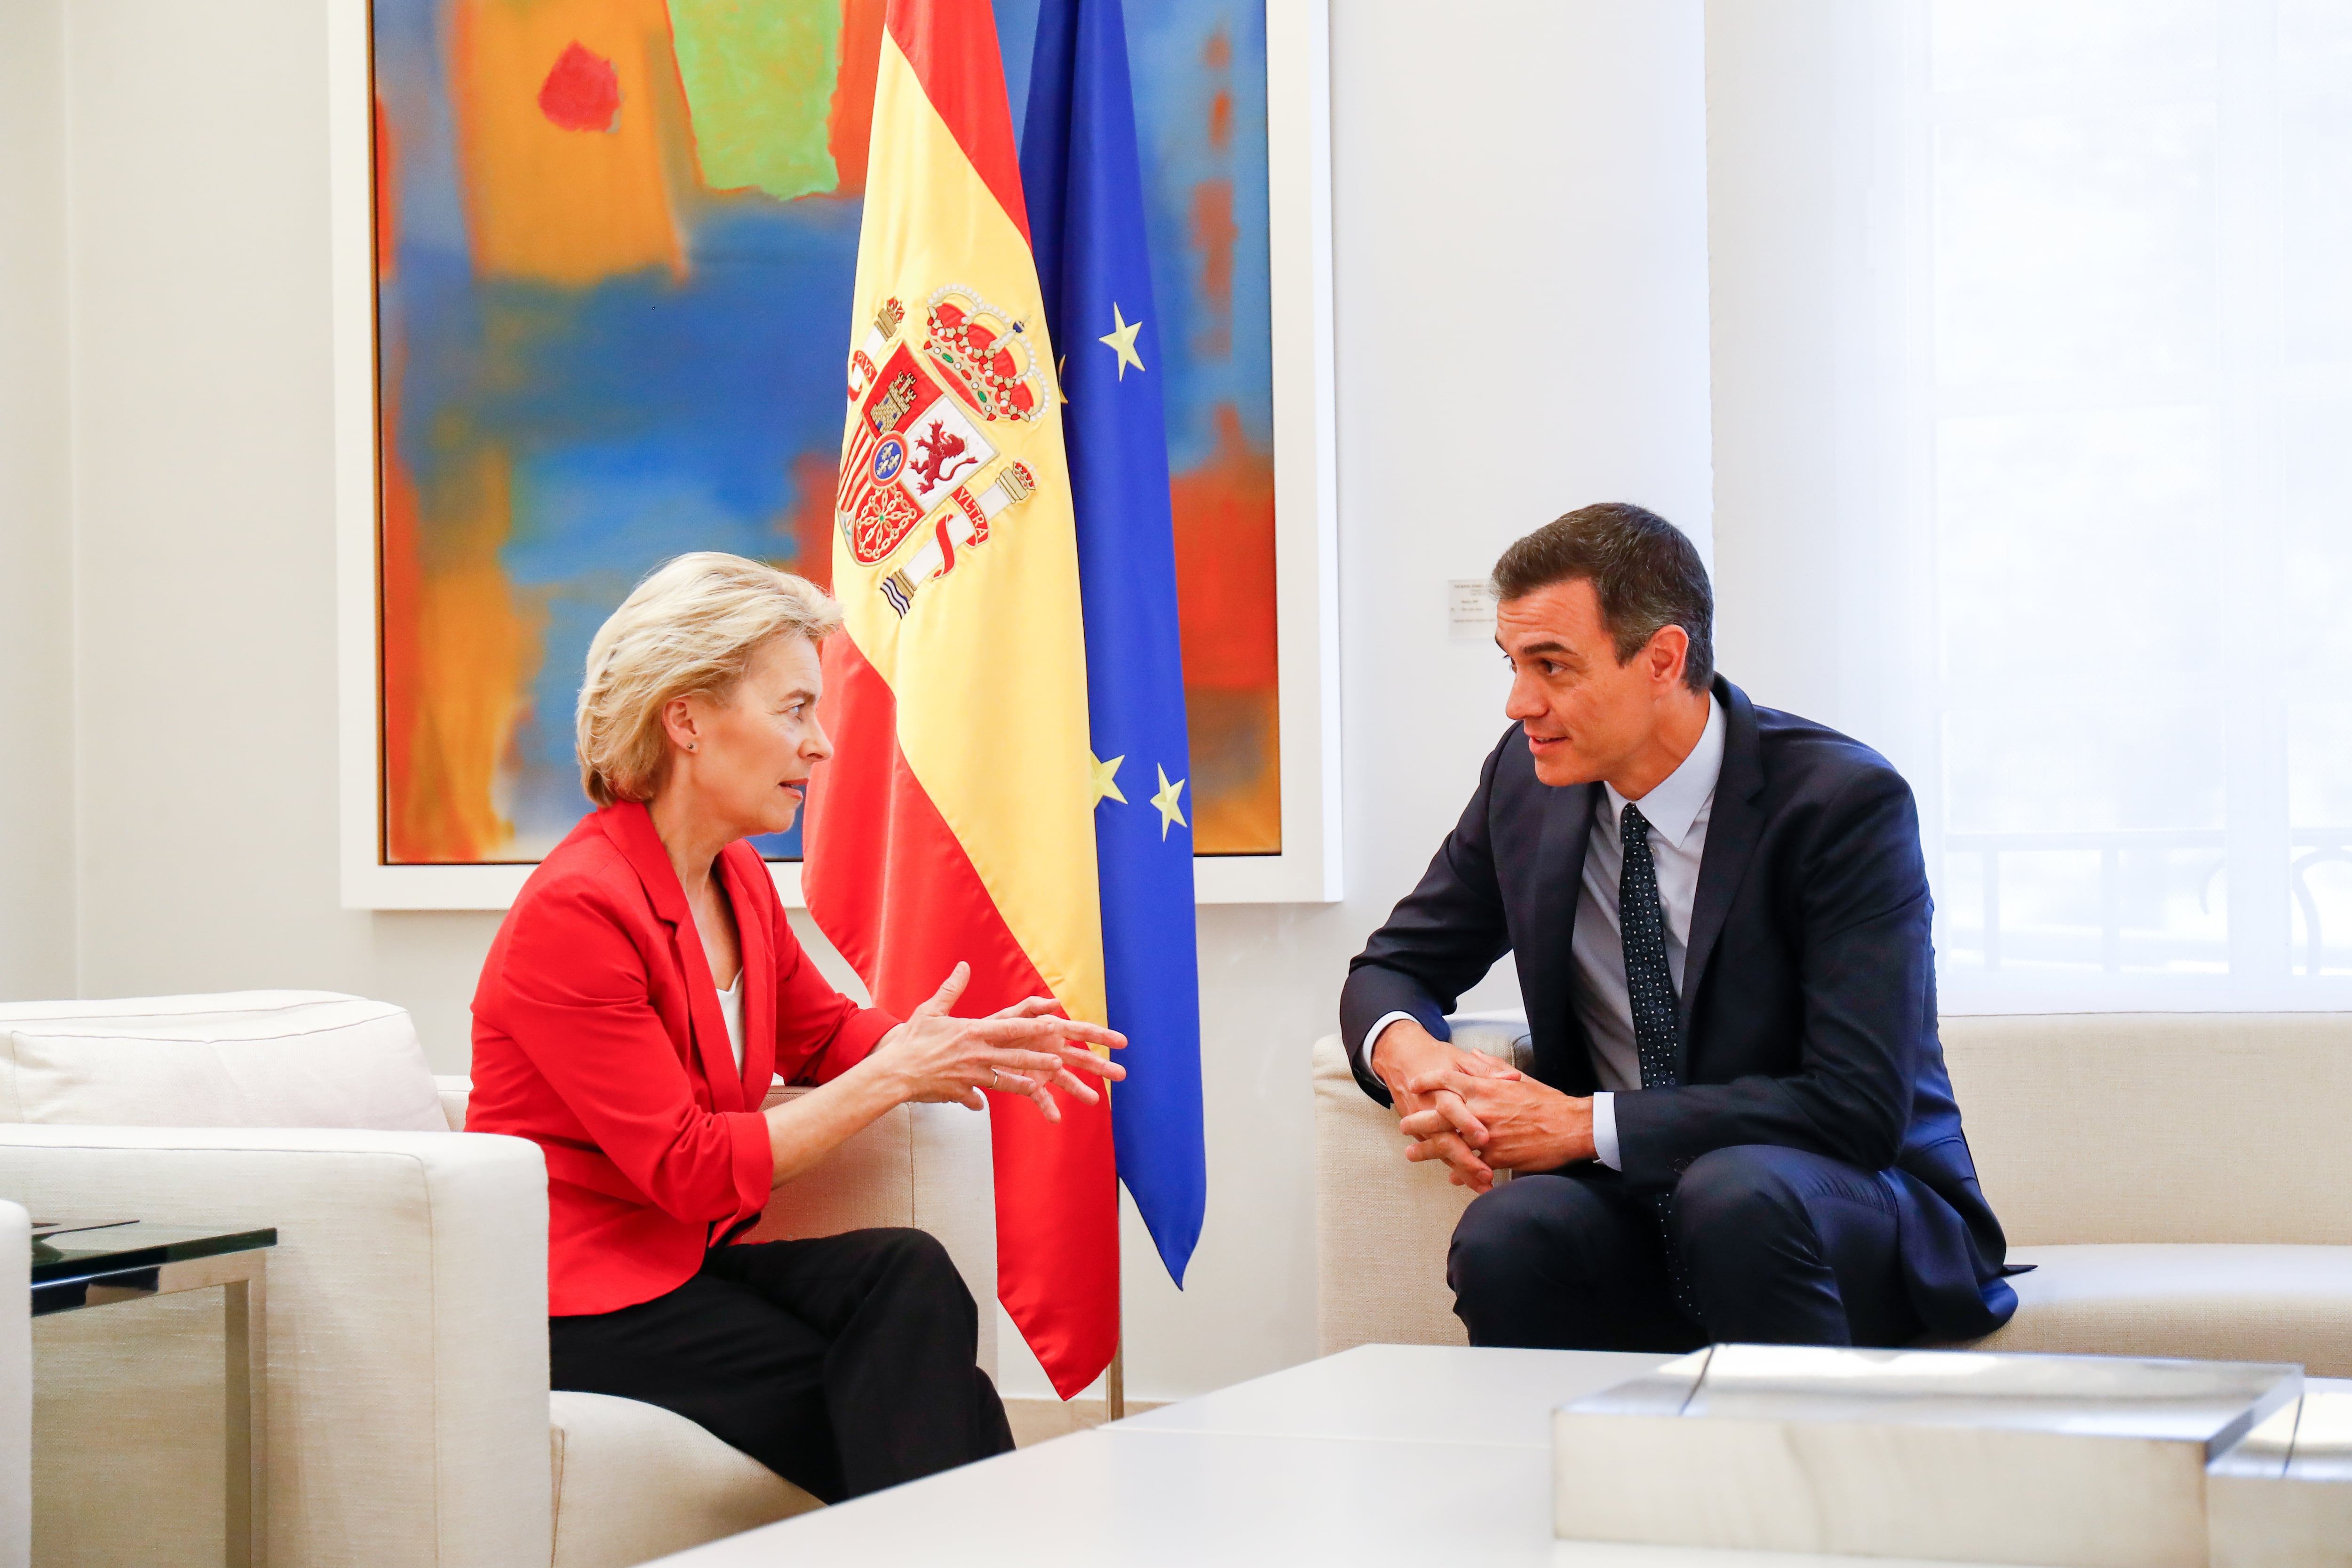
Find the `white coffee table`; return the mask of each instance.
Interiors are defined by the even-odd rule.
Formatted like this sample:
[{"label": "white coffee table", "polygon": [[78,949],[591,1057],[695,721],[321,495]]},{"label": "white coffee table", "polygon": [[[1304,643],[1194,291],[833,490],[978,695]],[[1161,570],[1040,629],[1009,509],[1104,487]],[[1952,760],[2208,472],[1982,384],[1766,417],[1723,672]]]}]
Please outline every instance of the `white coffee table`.
[{"label": "white coffee table", "polygon": [[866,1568],[1002,1564],[1008,1568],[1192,1568],[1220,1563],[1458,1564],[1462,1568],[1727,1568],[1740,1563],[1854,1568],[1855,1559],[1555,1542],[1552,1536],[1549,1414],[1559,1404],[1638,1375],[1669,1358],[1661,1355],[1368,1345],[1140,1415],[703,1546],[664,1561],[679,1568],[764,1568],[841,1563]]}]

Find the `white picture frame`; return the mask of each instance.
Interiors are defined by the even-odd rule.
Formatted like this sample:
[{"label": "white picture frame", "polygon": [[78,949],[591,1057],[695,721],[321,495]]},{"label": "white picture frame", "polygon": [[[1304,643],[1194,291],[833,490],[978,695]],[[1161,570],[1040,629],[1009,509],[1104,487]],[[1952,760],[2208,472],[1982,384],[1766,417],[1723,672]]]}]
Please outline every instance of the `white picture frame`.
[{"label": "white picture frame", "polygon": [[[1336,435],[1334,396],[1328,0],[1266,0],[1267,110],[1282,842],[1280,854],[1195,858],[1196,900],[1202,903],[1334,903],[1341,897]],[[333,373],[334,512],[337,560],[340,889],[342,908],[364,910],[502,910],[510,904],[535,864],[398,865],[384,862],[381,749],[379,492],[371,14],[368,0],[331,0],[328,18]],[[803,908],[799,862],[770,862],[786,905]]]}]

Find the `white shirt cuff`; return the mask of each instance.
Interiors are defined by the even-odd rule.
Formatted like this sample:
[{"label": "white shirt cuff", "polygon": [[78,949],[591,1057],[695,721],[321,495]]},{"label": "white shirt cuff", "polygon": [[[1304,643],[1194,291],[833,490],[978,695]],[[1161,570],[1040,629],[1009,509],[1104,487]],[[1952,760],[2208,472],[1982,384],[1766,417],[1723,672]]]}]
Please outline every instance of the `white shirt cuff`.
[{"label": "white shirt cuff", "polygon": [[1401,1020],[1409,1021],[1414,1016],[1410,1012],[1399,1010],[1381,1016],[1366,1033],[1360,1046],[1360,1060],[1362,1070],[1367,1076],[1378,1078],[1372,1068],[1373,1050],[1380,1037],[1391,1025]]},{"label": "white shirt cuff", "polygon": [[1613,1092],[1597,1090],[1592,1097],[1592,1129],[1598,1163],[1609,1168],[1622,1171],[1613,1107]]}]

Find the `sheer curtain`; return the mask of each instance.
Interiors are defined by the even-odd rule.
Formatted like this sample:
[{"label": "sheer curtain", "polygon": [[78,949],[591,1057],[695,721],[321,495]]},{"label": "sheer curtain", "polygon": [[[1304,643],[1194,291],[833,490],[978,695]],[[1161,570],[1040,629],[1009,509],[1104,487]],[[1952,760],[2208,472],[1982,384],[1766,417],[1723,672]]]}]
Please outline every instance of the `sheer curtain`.
[{"label": "sheer curtain", "polygon": [[1718,0],[1708,16],[1717,547],[1727,669],[1761,701],[1807,711],[1878,745],[1914,780],[1938,907],[1939,972],[1948,1012],[2084,1006],[2330,1008],[2352,1005],[2352,0]]}]

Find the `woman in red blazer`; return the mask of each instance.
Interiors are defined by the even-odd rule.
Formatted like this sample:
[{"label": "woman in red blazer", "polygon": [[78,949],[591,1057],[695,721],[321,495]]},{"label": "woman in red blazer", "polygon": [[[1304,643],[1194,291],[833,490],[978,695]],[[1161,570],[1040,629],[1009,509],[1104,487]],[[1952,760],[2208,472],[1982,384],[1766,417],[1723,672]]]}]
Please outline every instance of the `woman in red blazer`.
[{"label": "woman in red blazer", "polygon": [[[874,1229],[819,1239],[740,1244],[771,1193],[895,1106],[910,1101],[982,1103],[983,1088],[1022,1093],[1058,1121],[1049,1086],[1095,1100],[1073,1070],[1123,1077],[1087,1046],[1124,1044],[1109,1031],[1048,1015],[1051,999],[1034,999],[984,1020],[950,1017],[965,970],[905,1022],[838,995],[801,952],[751,836],[790,828],[813,766],[831,753],[814,713],[821,683],[817,642],[839,624],[839,609],[812,584],[740,557],[706,553],[674,560],[634,591],[592,642],[577,721],[584,787],[598,805],[530,877],[492,943],[474,1003],[474,1084],[467,1129],[530,1138],[548,1161],[551,1385],[638,1399],[679,1412],[825,1501],[856,1496],[1011,1447],[1003,1405],[976,1361],[977,1306],[939,1243],[919,1230]],[[772,1110],[760,1108],[774,1074],[821,1087]]]}]

